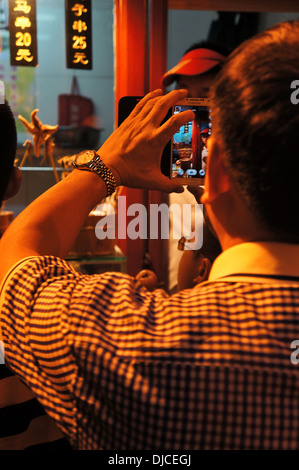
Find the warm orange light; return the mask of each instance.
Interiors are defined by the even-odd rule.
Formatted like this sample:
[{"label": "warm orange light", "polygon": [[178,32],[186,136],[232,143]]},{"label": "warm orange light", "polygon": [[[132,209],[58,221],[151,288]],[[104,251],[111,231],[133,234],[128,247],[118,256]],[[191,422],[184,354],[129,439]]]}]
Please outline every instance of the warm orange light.
[{"label": "warm orange light", "polygon": [[36,0],[10,0],[9,5],[9,18],[10,40],[11,65],[16,65],[37,66],[37,48],[36,25]]},{"label": "warm orange light", "polygon": [[67,0],[66,5],[66,36],[67,58],[67,67],[70,68],[92,69],[92,47],[91,40],[92,42],[91,25],[91,2],[86,0],[82,3],[74,2],[74,0]]}]

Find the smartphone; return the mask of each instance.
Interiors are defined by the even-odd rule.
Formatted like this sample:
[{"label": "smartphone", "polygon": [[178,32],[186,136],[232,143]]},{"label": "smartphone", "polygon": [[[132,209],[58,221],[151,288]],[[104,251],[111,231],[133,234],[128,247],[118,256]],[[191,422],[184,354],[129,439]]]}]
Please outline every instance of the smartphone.
[{"label": "smartphone", "polygon": [[176,114],[191,109],[195,114],[195,119],[182,126],[173,136],[171,143],[170,174],[170,178],[174,178],[183,185],[203,185],[205,176],[208,155],[207,148],[207,142],[211,133],[210,110],[210,100],[207,98],[187,98],[173,105],[172,114]]},{"label": "smartphone", "polygon": [[[167,144],[163,151],[161,162],[161,172],[166,176],[170,178],[176,178],[178,182],[184,185],[188,185],[192,184],[197,185],[204,184],[205,168],[207,157],[206,142],[211,132],[211,128],[209,116],[210,106],[210,100],[206,98],[186,98],[178,103],[169,110],[161,125],[172,115],[190,108],[196,115],[195,121],[191,121],[184,125],[179,130]],[[119,100],[118,107],[118,126],[123,122],[143,96],[124,96]]]},{"label": "smartphone", "polygon": [[126,119],[133,110],[137,104],[142,98],[142,96],[125,96],[121,98],[120,99],[118,103],[118,126],[120,126],[122,122]]}]

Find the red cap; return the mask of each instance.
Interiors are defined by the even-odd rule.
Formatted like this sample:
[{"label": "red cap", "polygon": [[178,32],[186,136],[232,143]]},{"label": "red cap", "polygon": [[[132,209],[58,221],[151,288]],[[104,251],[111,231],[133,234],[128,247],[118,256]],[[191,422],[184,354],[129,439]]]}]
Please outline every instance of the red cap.
[{"label": "red cap", "polygon": [[175,79],[177,75],[190,75],[190,76],[202,74],[208,71],[214,67],[218,65],[222,65],[226,61],[226,57],[219,53],[210,49],[202,48],[191,50],[191,51],[184,55],[177,65],[164,74],[162,78],[162,86],[167,86],[171,84]]},{"label": "red cap", "polygon": [[206,128],[199,133],[201,134],[208,134],[210,131],[210,129],[208,128]]}]

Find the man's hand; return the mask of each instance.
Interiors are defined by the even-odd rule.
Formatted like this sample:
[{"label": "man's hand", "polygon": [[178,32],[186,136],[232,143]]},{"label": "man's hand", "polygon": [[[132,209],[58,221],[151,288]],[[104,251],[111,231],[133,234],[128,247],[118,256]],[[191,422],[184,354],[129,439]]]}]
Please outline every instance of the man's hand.
[{"label": "man's hand", "polygon": [[[96,173],[86,171],[74,170],[70,175],[51,188],[30,204],[12,223],[2,237],[0,243],[1,260],[0,271],[0,282],[8,270],[19,260],[28,256],[51,255],[64,258],[72,247],[79,232],[90,211],[106,196],[107,190],[105,183]],[[166,95],[162,95],[162,90],[157,90],[144,97],[125,121],[108,139],[100,149],[99,153],[103,160],[115,174],[118,184],[136,188],[155,189],[168,192],[175,191],[181,192],[182,188],[161,173],[160,166],[161,155],[165,146],[179,127],[194,118],[194,113],[190,111],[173,116],[165,123],[161,124],[169,109],[177,102],[185,97],[187,92],[183,90],[174,91]]]},{"label": "man's hand", "polygon": [[98,152],[104,162],[114,173],[119,184],[125,186],[133,188],[154,189],[169,192],[182,192],[183,188],[176,182],[172,181],[161,173],[160,165],[163,149],[176,131],[184,124],[194,119],[194,113],[190,110],[174,115],[161,126],[161,123],[172,106],[187,96],[187,90],[175,90],[165,95],[162,94],[162,90],[155,90],[144,97],[136,106],[129,116],[101,147]]},{"label": "man's hand", "polygon": [[145,269],[144,269],[137,274],[135,278],[136,283],[136,287],[140,286],[141,285],[145,287],[150,291],[152,291],[158,288],[158,279],[156,275],[153,271]]}]

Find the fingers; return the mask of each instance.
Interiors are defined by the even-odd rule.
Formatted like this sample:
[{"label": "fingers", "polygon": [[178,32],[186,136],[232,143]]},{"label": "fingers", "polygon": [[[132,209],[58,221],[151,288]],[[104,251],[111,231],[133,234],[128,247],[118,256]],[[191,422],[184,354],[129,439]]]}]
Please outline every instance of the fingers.
[{"label": "fingers", "polygon": [[166,146],[166,144],[178,130],[179,128],[188,122],[194,120],[195,115],[192,110],[188,110],[174,115],[169,119],[158,129],[157,133],[160,137],[164,143]]},{"label": "fingers", "polygon": [[172,106],[183,99],[187,96],[187,90],[174,90],[164,96],[160,88],[149,93],[144,97],[139,102],[122,125],[122,127],[129,127],[133,124],[135,127],[135,123],[140,123],[146,119],[146,123],[150,121],[153,126],[159,129],[159,134],[163,135],[165,131],[163,142],[167,143],[178,128],[187,122],[194,119],[194,113],[191,111],[184,112],[172,117],[160,128],[161,123]]},{"label": "fingers", "polygon": [[164,192],[169,193],[173,192],[180,193],[184,192],[184,190],[183,186],[172,180],[164,175],[160,173],[158,173],[156,178],[154,178],[151,182],[151,187],[150,189],[163,191]]},{"label": "fingers", "polygon": [[[141,116],[142,118],[142,114],[148,115],[149,109],[153,107],[157,99],[163,95],[163,92],[160,88],[149,93],[142,98],[129,115],[130,119],[134,119],[138,114],[140,118]],[[148,111],[145,114],[144,110],[147,104],[147,106]]]},{"label": "fingers", "polygon": [[174,90],[167,94],[162,96],[159,100],[157,100],[149,116],[149,117],[153,122],[156,126],[160,126],[161,123],[165,117],[170,108],[180,101],[186,97],[188,93],[187,90],[181,89],[183,90]]},{"label": "fingers", "polygon": [[149,93],[143,98],[139,102],[131,113],[130,116],[130,120],[134,119],[138,116],[139,119],[142,119],[146,117],[155,125],[158,127],[161,123],[165,117],[170,108],[179,101],[183,99],[187,96],[187,90],[174,90],[164,95],[162,89],[158,89]]}]

